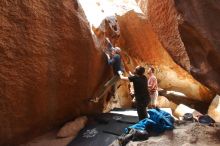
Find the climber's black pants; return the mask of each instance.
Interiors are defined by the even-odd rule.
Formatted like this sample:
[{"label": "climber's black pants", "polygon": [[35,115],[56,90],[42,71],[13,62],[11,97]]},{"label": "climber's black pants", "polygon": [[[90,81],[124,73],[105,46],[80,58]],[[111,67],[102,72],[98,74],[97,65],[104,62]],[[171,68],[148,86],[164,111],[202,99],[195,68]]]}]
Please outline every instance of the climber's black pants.
[{"label": "climber's black pants", "polygon": [[138,118],[139,116],[139,121],[144,119],[147,118],[147,109],[146,109],[148,102],[146,101],[136,101],[137,110]]}]

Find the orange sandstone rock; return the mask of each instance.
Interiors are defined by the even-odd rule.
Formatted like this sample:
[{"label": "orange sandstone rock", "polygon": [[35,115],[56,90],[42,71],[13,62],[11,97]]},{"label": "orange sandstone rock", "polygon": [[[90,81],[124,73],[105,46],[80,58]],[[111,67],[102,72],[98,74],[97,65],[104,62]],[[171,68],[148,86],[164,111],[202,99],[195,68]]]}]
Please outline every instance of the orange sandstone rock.
[{"label": "orange sandstone rock", "polygon": [[178,28],[178,22],[179,16],[175,8],[175,5],[173,0],[136,0],[138,4],[147,18],[147,19],[151,25],[153,30],[157,35],[159,40],[163,46],[168,52],[171,56],[175,62],[185,69],[190,71],[190,61],[187,53],[184,46],[183,42],[182,42]]},{"label": "orange sandstone rock", "polygon": [[106,65],[104,56],[101,51],[95,49],[89,27],[86,19],[79,4],[75,1],[70,0],[60,1],[12,1],[2,0],[0,3],[0,64],[0,139],[0,145],[13,145],[31,138],[56,126],[60,125],[76,116],[83,114],[96,112],[100,109],[100,105],[94,106],[93,104],[86,102],[88,97],[91,97],[100,84],[106,80],[109,76],[110,68]]},{"label": "orange sandstone rock", "polygon": [[[153,30],[151,25],[144,15],[140,14],[131,11],[126,14],[118,18],[121,34],[120,40],[121,46],[127,54],[123,58],[129,58],[126,56],[130,56],[127,63],[125,59],[125,63],[128,69],[134,69],[135,65],[139,64],[144,66],[153,65],[156,67],[156,75],[158,79],[160,87],[168,90],[172,90],[181,92],[185,94],[189,99],[193,99],[201,101],[210,101],[213,96],[212,92],[207,88],[194,79],[191,75],[174,62],[167,51],[162,45],[159,40],[156,33]],[[134,59],[136,61],[130,61]],[[135,64],[130,62],[136,62]]]},{"label": "orange sandstone rock", "polygon": [[218,20],[220,19],[220,11],[219,7],[220,3],[219,1],[202,1],[166,0],[136,0],[138,4],[146,16],[152,26],[153,29],[156,33],[160,41],[164,47],[168,52],[176,63],[192,74],[194,78],[200,82],[208,87],[215,92],[220,93],[220,50],[220,25]]}]

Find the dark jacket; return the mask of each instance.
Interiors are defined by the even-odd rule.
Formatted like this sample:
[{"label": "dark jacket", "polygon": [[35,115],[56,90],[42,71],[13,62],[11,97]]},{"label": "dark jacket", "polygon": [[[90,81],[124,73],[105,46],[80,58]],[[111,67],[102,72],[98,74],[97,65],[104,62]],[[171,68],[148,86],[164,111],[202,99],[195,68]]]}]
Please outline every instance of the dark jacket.
[{"label": "dark jacket", "polygon": [[118,71],[122,71],[123,72],[122,64],[121,60],[121,56],[119,54],[115,54],[111,59],[108,59],[108,64],[111,64],[113,68],[113,71],[114,75],[118,75]]}]

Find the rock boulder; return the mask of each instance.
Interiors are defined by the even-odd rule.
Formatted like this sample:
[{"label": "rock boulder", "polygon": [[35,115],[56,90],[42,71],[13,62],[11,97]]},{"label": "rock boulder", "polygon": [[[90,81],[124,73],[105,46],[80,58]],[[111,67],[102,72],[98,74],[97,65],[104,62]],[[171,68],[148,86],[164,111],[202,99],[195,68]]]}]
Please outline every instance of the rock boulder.
[{"label": "rock boulder", "polygon": [[101,52],[95,48],[88,23],[80,5],[75,1],[70,0],[60,1],[21,1],[17,0],[13,1],[2,0],[0,3],[0,63],[0,141],[0,145],[11,145],[21,142],[38,135],[75,117],[87,113],[97,112],[100,107],[87,102],[87,98],[91,97],[100,84],[108,78],[110,71],[105,62],[105,58]]}]

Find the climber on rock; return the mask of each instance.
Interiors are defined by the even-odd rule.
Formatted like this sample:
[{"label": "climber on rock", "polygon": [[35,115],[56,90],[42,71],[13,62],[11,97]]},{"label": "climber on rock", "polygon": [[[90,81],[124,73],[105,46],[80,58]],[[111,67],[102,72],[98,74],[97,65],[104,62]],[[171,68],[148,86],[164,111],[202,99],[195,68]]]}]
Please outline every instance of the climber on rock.
[{"label": "climber on rock", "polygon": [[[105,50],[104,51],[106,55],[108,60],[108,64],[112,66],[113,70],[114,76],[101,87],[97,93],[95,97],[95,99],[91,99],[91,101],[96,102],[97,102],[104,97],[105,94],[108,89],[113,86],[113,90],[115,87],[114,88],[115,83],[121,78],[119,76],[123,74],[124,70],[122,65],[121,54],[120,56],[121,49],[118,47],[113,47],[113,46],[109,40],[110,39],[106,38],[107,44],[107,49]],[[109,51],[110,53],[110,54],[108,53]]]},{"label": "climber on rock", "polygon": [[135,69],[134,74],[128,73],[131,75],[128,77],[126,77],[122,74],[120,74],[120,78],[123,80],[127,80],[128,81],[133,82],[134,90],[134,94],[136,101],[137,112],[138,114],[139,120],[145,119],[147,116],[146,108],[148,104],[150,101],[148,90],[148,82],[147,78],[144,74],[145,70],[145,68],[141,66],[137,66]]}]

